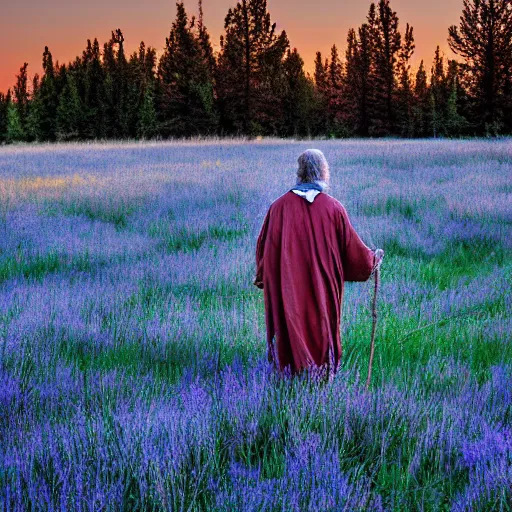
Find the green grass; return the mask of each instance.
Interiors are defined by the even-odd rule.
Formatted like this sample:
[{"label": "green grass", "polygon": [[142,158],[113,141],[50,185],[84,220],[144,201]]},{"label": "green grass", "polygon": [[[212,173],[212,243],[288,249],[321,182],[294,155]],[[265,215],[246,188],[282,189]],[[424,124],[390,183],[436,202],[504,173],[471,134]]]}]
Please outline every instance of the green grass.
[{"label": "green grass", "polygon": [[[485,382],[490,375],[489,371],[492,366],[498,364],[512,364],[512,344],[498,338],[490,339],[483,336],[482,329],[485,322],[492,323],[494,318],[502,314],[505,308],[505,294],[493,299],[449,316],[437,316],[432,322],[422,321],[407,315],[400,316],[394,313],[382,303],[379,308],[376,351],[378,355],[374,361],[374,371],[376,375],[384,375],[386,379],[392,379],[397,370],[406,370],[411,376],[418,374],[428,382],[429,376],[421,371],[433,356],[446,360],[454,358],[467,366],[472,375],[480,382]],[[356,364],[365,372],[368,366],[371,318],[369,312],[362,312],[342,339],[344,354],[343,364],[348,368]],[[441,372],[434,376],[440,386],[446,391],[454,383],[449,380],[440,379]]]},{"label": "green grass", "polygon": [[[138,290],[119,302],[109,306],[99,319],[102,331],[111,333],[115,345],[102,347],[94,343],[68,337],[61,341],[57,350],[68,364],[75,365],[82,369],[105,371],[119,369],[133,376],[151,374],[160,380],[173,384],[179,381],[184,368],[193,368],[194,372],[207,378],[212,376],[212,366],[218,371],[238,359],[245,364],[253,357],[257,357],[265,348],[263,340],[254,337],[252,320],[255,312],[262,319],[263,313],[260,295],[256,289],[247,292],[241,291],[229,283],[218,282],[216,288],[205,288],[199,282],[194,285],[173,286],[150,282],[140,282]],[[187,300],[191,302],[197,313],[197,320],[193,326],[193,331],[185,335],[178,329],[179,336],[166,339],[136,339],[126,330],[123,319],[132,315],[135,311],[142,314],[140,319],[141,327],[147,321],[151,320],[168,322],[170,307],[175,315],[184,311]],[[225,308],[240,305],[243,295],[245,307],[252,314],[228,333],[221,314]],[[90,308],[85,308],[82,312],[83,319],[88,322],[93,314],[93,304]],[[224,299],[219,299],[219,290],[231,293]]]},{"label": "green grass", "polygon": [[73,257],[71,257],[56,251],[52,250],[45,254],[36,254],[30,255],[20,250],[16,256],[6,256],[0,257],[0,284],[12,278],[19,277],[41,282],[48,274],[70,271],[90,271],[95,264],[101,264],[101,261],[93,262],[87,252]]},{"label": "green grass", "polygon": [[391,196],[373,203],[366,203],[361,206],[361,213],[368,216],[389,215],[396,213],[402,215],[405,219],[417,222],[421,222],[421,212],[428,209],[436,209],[444,206],[445,202],[444,198],[439,198],[435,200],[428,198],[419,198],[415,199],[398,196]]},{"label": "green grass", "polygon": [[146,200],[144,197],[126,198],[117,198],[113,196],[98,197],[78,196],[65,199],[61,199],[56,201],[46,201],[41,210],[43,214],[50,216],[55,216],[59,214],[63,214],[67,216],[81,216],[91,221],[98,221],[112,224],[119,231],[127,228],[131,217],[136,212],[142,208]]},{"label": "green grass", "polygon": [[167,253],[188,252],[198,251],[204,245],[214,246],[216,242],[229,242],[245,236],[248,232],[248,227],[247,223],[239,223],[238,225],[232,226],[225,224],[214,224],[205,229],[201,230],[183,226],[175,228],[167,223],[157,222],[150,227],[149,234],[153,237],[161,239],[160,245]]},{"label": "green grass", "polygon": [[489,273],[496,267],[502,267],[510,258],[510,251],[507,251],[501,243],[487,239],[475,238],[464,240],[455,240],[446,244],[444,250],[437,254],[430,255],[419,249],[403,247],[396,239],[387,240],[384,244],[386,255],[386,264],[383,268],[383,273],[400,273],[395,269],[405,269],[408,278],[421,283],[434,285],[441,291],[457,286],[463,277],[467,281]]}]

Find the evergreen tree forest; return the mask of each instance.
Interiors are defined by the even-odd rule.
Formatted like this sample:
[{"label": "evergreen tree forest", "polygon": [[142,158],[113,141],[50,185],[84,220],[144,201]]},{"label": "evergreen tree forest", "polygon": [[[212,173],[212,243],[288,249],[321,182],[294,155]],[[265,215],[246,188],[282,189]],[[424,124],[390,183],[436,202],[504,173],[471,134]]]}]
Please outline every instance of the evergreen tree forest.
[{"label": "evergreen tree forest", "polygon": [[436,137],[493,136],[512,133],[512,0],[464,0],[459,26],[450,26],[447,31],[448,44],[458,59],[446,59],[438,48],[433,50],[431,63],[421,62],[415,73],[411,69],[410,60],[415,48],[413,26],[401,25],[388,0],[371,3],[364,23],[348,31],[344,49],[333,45],[329,55],[316,54],[313,77],[304,71],[304,62],[296,48],[292,48],[285,31],[278,32],[268,10],[267,0],[240,0],[225,16],[219,51],[214,51],[203,17],[202,1],[198,0],[198,17],[188,15],[182,2],[176,3],[176,14],[159,60],[156,49],[141,43],[136,51],[127,56],[122,30],[113,30],[110,40],[101,46],[97,39],[89,40],[82,54],[66,65],[55,62],[49,48],[45,47],[42,57],[42,74],[29,79],[27,62],[22,65],[11,90],[0,94],[0,143],[105,139],[156,139],[216,135],[220,136],[343,137]]}]

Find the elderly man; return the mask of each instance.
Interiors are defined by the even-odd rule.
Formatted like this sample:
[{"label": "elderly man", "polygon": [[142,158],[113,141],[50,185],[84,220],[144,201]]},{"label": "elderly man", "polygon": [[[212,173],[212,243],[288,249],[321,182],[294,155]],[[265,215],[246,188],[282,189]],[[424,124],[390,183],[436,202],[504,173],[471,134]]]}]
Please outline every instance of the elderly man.
[{"label": "elderly man", "polygon": [[340,319],[345,281],[366,281],[381,262],[384,252],[380,249],[374,252],[363,243],[351,224],[347,213],[343,205],[325,192],[329,179],[329,168],[322,151],[311,149],[301,154],[298,159],[297,184],[271,204],[263,223],[256,246],[256,277],[253,284],[264,290],[265,312],[269,361],[273,361],[283,372],[287,367],[292,375],[308,368],[317,368],[327,372],[331,378],[339,367],[342,351],[340,335]]}]

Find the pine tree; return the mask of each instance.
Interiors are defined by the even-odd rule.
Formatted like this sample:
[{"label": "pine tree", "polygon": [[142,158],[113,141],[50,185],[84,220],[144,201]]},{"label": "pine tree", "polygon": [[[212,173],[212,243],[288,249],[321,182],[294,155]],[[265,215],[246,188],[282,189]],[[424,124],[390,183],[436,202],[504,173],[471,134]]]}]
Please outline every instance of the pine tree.
[{"label": "pine tree", "polygon": [[424,66],[423,60],[422,59],[415,78],[413,111],[414,135],[417,137],[426,137],[430,134],[429,127],[430,95],[427,79],[427,75]]},{"label": "pine tree", "polygon": [[216,123],[213,87],[210,70],[198,37],[193,31],[195,19],[189,21],[183,2],[178,2],[176,19],[173,23],[158,69],[158,102],[160,118],[160,128],[164,136],[188,136],[211,132]]},{"label": "pine tree", "polygon": [[314,85],[307,77],[304,71],[304,62],[295,47],[292,51],[288,50],[286,58],[284,62],[284,71],[286,79],[286,86],[284,98],[284,107],[285,117],[283,131],[284,135],[296,137],[303,135],[311,135],[313,130],[312,121],[311,123],[314,89]]},{"label": "pine tree", "polygon": [[104,97],[106,132],[107,137],[119,139],[124,138],[128,136],[129,115],[126,103],[127,99],[128,90],[127,75],[127,62],[124,47],[124,36],[121,30],[112,31],[111,39],[104,44],[103,57],[103,66],[105,75],[104,86]]},{"label": "pine tree", "polygon": [[284,115],[282,91],[284,87],[284,76],[283,63],[289,44],[286,32],[276,33],[276,24],[271,22],[266,0],[241,0],[234,8],[230,8],[226,16],[224,26],[226,33],[221,39],[221,49],[218,61],[216,81],[219,98],[219,105],[223,130],[232,133],[244,133],[249,135],[274,133],[282,127]]},{"label": "pine tree", "polygon": [[320,51],[316,52],[315,64],[315,68],[314,75],[315,85],[319,93],[324,94],[322,95],[327,96],[328,92],[328,78],[327,74],[329,66],[329,62],[327,58],[325,60],[325,65],[322,59],[322,55]]},{"label": "pine tree", "polygon": [[151,84],[146,87],[142,104],[139,113],[139,117],[137,127],[137,137],[145,139],[150,139],[156,136],[158,132],[158,124],[157,113],[155,107],[154,93],[153,91],[154,85]]},{"label": "pine tree", "polygon": [[125,138],[129,135],[129,110],[127,97],[128,93],[127,61],[124,49],[124,36],[119,28],[115,33],[117,45],[118,44],[116,64],[116,83],[117,99],[115,113],[116,111],[116,118],[119,128],[119,133],[120,137]]},{"label": "pine tree", "polygon": [[344,81],[343,70],[343,66],[339,56],[337,47],[334,44],[331,49],[331,58],[328,65],[327,76],[328,125],[329,135],[338,137],[348,135],[344,125],[343,114],[344,107],[343,102],[343,85]]},{"label": "pine tree", "polygon": [[10,99],[7,105],[7,120],[6,141],[11,143],[25,140],[26,135],[23,128],[20,117],[19,111],[15,103]]},{"label": "pine tree", "polygon": [[25,63],[20,69],[19,73],[16,77],[16,83],[14,87],[14,93],[15,105],[18,112],[18,118],[25,138],[27,135],[27,121],[29,110],[28,78],[27,73],[28,63]]},{"label": "pine tree", "polygon": [[328,79],[327,73],[328,71],[328,59],[325,59],[325,64],[323,61],[321,51],[316,52],[314,76],[314,99],[315,97],[313,113],[314,124],[314,133],[319,134],[326,135],[328,130],[328,106],[329,102]]},{"label": "pine tree", "polygon": [[[349,30],[347,38],[346,63],[346,70],[344,84],[344,98],[346,102],[345,124],[350,132],[364,137],[369,135],[372,116],[372,105],[374,101],[375,90],[374,77],[372,72],[373,64],[373,54],[372,29],[370,23],[364,23],[358,30],[358,37],[353,29]],[[373,25],[372,14],[371,7],[369,18]]]},{"label": "pine tree", "polygon": [[105,72],[101,60],[101,52],[98,40],[95,38],[93,44],[89,39],[87,42],[87,47],[82,56],[82,65],[84,69],[84,137],[88,138],[101,139],[107,136],[107,107],[105,95]]},{"label": "pine tree", "polygon": [[107,139],[119,137],[117,124],[115,119],[117,98],[115,83],[116,66],[115,45],[114,39],[116,39],[113,32],[110,40],[103,45],[102,60],[102,66],[104,71],[103,92],[104,116],[105,135]]},{"label": "pine tree", "polygon": [[431,70],[430,93],[430,106],[429,119],[430,133],[434,138],[442,134],[442,130],[444,122],[444,114],[446,106],[446,101],[447,97],[446,92],[446,83],[443,58],[440,53],[440,49],[438,45],[435,52],[433,65]]},{"label": "pine tree", "polygon": [[40,88],[40,77],[38,73],[36,73],[33,78],[32,85],[32,90],[27,117],[26,126],[26,134],[27,140],[34,141],[38,140],[40,137],[40,130],[39,123],[42,115],[41,108],[41,101],[39,92]]},{"label": "pine tree", "polygon": [[396,115],[396,108],[394,100],[397,82],[396,78],[398,70],[398,59],[401,48],[401,35],[398,29],[398,18],[396,13],[391,9],[389,0],[380,0],[376,6],[371,6],[367,18],[372,40],[373,60],[374,102],[370,130],[373,135],[390,135],[395,131]]},{"label": "pine tree", "polygon": [[56,129],[57,139],[63,141],[79,139],[82,132],[83,112],[83,105],[78,90],[76,78],[72,72],[68,72],[66,78],[66,83],[60,96],[59,100],[59,104],[57,108]]},{"label": "pine tree", "polygon": [[399,83],[397,93],[397,98],[396,102],[398,126],[398,132],[402,137],[414,137],[414,123],[413,112],[414,98],[412,88],[410,73],[410,59],[414,51],[415,46],[414,43],[413,28],[407,24],[404,39],[399,56]]},{"label": "pine tree", "polygon": [[372,37],[372,24],[363,24],[358,31],[359,40],[358,49],[358,77],[360,84],[360,112],[358,125],[360,130],[360,135],[365,136],[370,135],[371,129],[375,116],[377,88],[376,74],[373,72],[374,64],[374,41]]},{"label": "pine tree", "polygon": [[[86,139],[86,116],[87,112],[86,103],[86,65],[83,59],[83,53],[82,56],[77,56],[74,61],[68,65],[67,71],[73,74],[73,76],[81,104],[82,112],[82,118],[80,124],[80,128],[79,139]],[[63,85],[62,94],[67,84],[67,79]]]},{"label": "pine tree", "polygon": [[55,68],[53,62],[52,55],[46,45],[43,55],[43,69],[44,73],[41,79],[38,89],[34,92],[31,105],[30,126],[30,132],[35,139],[41,141],[52,141],[56,140],[56,123],[58,100],[59,93],[57,88]]},{"label": "pine tree", "polygon": [[[156,54],[156,49],[152,47],[145,47],[144,43],[142,42],[139,49],[139,60],[142,64],[144,72],[144,80],[146,85],[152,84],[154,85],[156,77],[156,65],[157,61]],[[144,47],[146,52],[144,54]]]},{"label": "pine tree", "polygon": [[460,113],[459,100],[461,93],[459,82],[458,63],[454,60],[448,60],[448,69],[445,80],[446,82],[447,97],[445,110],[443,131],[446,136],[455,137],[459,136],[467,129],[468,125],[467,121]]},{"label": "pine tree", "polygon": [[207,114],[204,126],[200,129],[204,133],[213,133],[217,132],[220,120],[219,117],[216,89],[217,62],[216,60],[208,31],[204,23],[204,19],[202,5],[202,0],[199,0],[198,5],[199,15],[197,25],[197,31],[195,34],[200,50],[200,60],[202,60],[201,70],[205,68],[201,90],[204,103],[207,108]]},{"label": "pine tree", "polygon": [[358,122],[359,98],[361,91],[359,87],[358,66],[359,53],[358,48],[358,42],[355,30],[352,28],[348,30],[347,39],[347,45],[345,53],[345,71],[343,83],[343,122],[349,134],[352,135],[356,133],[358,128]]},{"label": "pine tree", "polygon": [[213,80],[215,76],[216,72],[217,63],[214,54],[213,48],[210,40],[210,36],[204,23],[204,19],[202,5],[202,0],[198,0],[198,5],[199,15],[197,24],[198,36],[198,40],[202,53],[203,58],[206,62],[208,70],[209,77]]},{"label": "pine tree", "polygon": [[502,132],[505,126],[505,114],[507,107],[507,95],[511,93],[507,86],[512,67],[512,5],[510,0],[464,0],[464,7],[460,20],[459,27],[453,26],[449,28],[448,42],[452,51],[462,57],[471,73],[470,92],[473,105],[473,119],[479,128],[479,133],[496,134]]},{"label": "pine tree", "polygon": [[11,101],[11,91],[9,90],[6,95],[0,92],[0,145],[7,141],[7,110]]},{"label": "pine tree", "polygon": [[146,48],[144,42],[140,42],[138,52],[133,53],[129,62],[129,86],[128,103],[130,114],[130,135],[134,137],[139,137],[147,139],[156,136],[158,131],[158,123],[154,95],[156,79],[155,73],[156,59],[156,50],[151,47]]},{"label": "pine tree", "polygon": [[138,51],[134,51],[130,57],[127,68],[127,87],[126,106],[128,121],[128,135],[133,138],[137,137],[140,114],[142,108],[145,100],[146,90],[149,87],[154,88],[155,49],[151,48],[146,49],[145,42],[141,42]]}]

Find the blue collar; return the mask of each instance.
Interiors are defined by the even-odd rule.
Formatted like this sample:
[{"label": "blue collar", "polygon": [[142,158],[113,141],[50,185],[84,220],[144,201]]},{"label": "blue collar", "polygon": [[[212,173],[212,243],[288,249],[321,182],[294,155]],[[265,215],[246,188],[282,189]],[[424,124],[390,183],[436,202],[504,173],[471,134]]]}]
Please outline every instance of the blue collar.
[{"label": "blue collar", "polygon": [[327,185],[324,181],[315,181],[317,182],[299,183],[295,185],[295,186],[290,189],[290,191],[295,190],[306,192],[309,190],[319,190],[317,191],[322,192],[326,189]]}]

